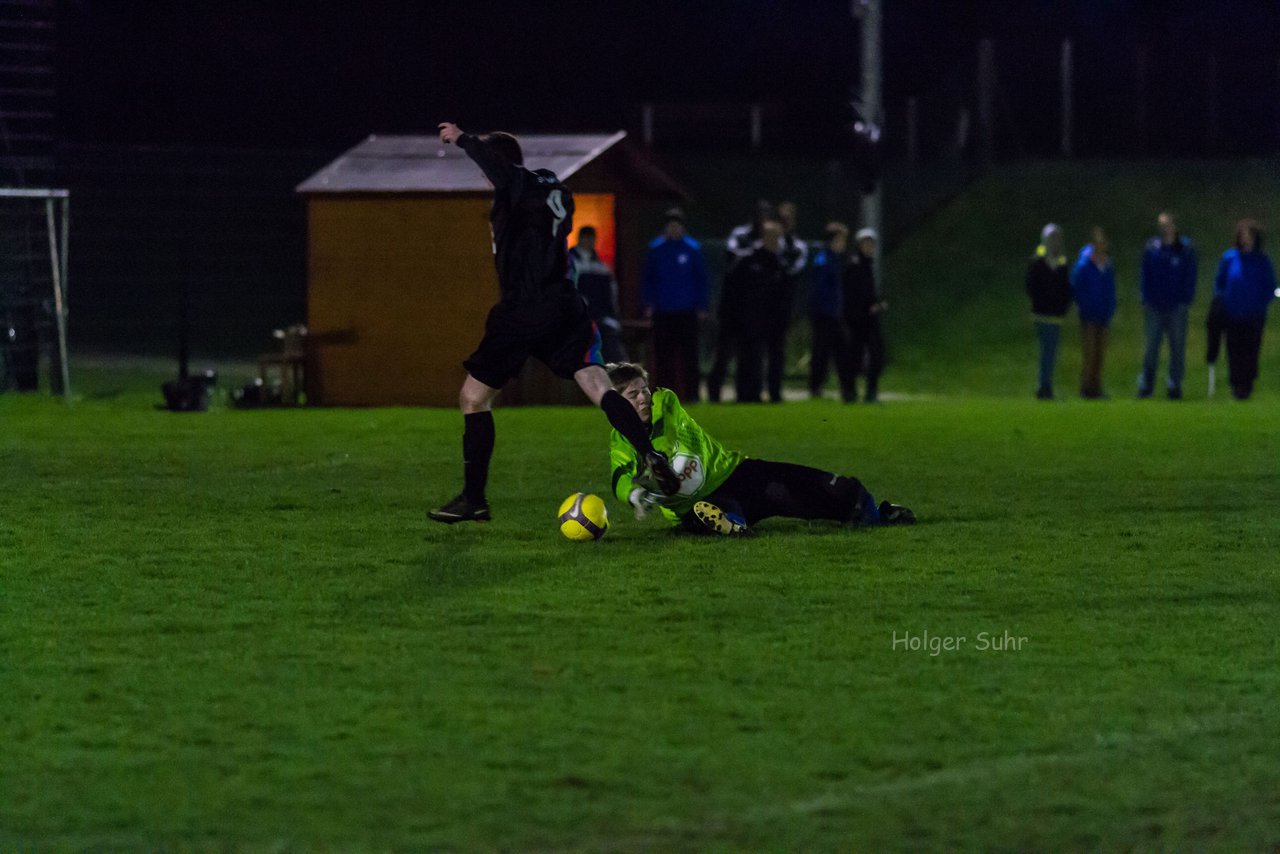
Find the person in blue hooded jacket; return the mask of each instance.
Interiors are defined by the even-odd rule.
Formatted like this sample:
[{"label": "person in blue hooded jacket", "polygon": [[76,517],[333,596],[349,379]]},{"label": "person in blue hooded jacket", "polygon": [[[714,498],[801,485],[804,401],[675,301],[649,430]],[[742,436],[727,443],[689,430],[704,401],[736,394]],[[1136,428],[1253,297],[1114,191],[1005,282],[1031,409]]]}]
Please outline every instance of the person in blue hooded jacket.
[{"label": "person in blue hooded jacket", "polygon": [[684,212],[677,207],[666,212],[663,233],[650,243],[644,263],[642,282],[642,301],[646,314],[652,320],[653,359],[655,382],[676,391],[683,400],[696,403],[700,397],[699,329],[708,307],[708,272],[700,244],[686,233]]},{"label": "person in blue hooded jacket", "polygon": [[1114,269],[1110,258],[1109,243],[1101,227],[1094,226],[1091,243],[1082,249],[1071,276],[1072,288],[1082,327],[1082,355],[1081,396],[1087,399],[1098,399],[1104,397],[1101,376],[1110,323],[1116,309],[1116,287]]},{"label": "person in blue hooded jacket", "polygon": [[1262,232],[1256,220],[1246,219],[1239,222],[1236,229],[1235,247],[1226,251],[1222,257],[1215,276],[1214,297],[1220,307],[1222,325],[1225,329],[1229,380],[1235,398],[1243,401],[1250,397],[1258,372],[1259,356],[1268,306],[1276,292],[1276,278],[1270,259],[1262,250]]},{"label": "person in blue hooded jacket", "polygon": [[1145,315],[1145,342],[1142,369],[1138,379],[1138,398],[1149,398],[1154,390],[1161,339],[1167,337],[1169,344],[1169,367],[1167,393],[1170,400],[1181,400],[1185,361],[1186,339],[1189,308],[1194,298],[1197,272],[1196,253],[1189,239],[1179,232],[1172,214],[1163,211],[1157,218],[1158,234],[1148,242],[1143,253],[1140,274],[1140,292]]}]

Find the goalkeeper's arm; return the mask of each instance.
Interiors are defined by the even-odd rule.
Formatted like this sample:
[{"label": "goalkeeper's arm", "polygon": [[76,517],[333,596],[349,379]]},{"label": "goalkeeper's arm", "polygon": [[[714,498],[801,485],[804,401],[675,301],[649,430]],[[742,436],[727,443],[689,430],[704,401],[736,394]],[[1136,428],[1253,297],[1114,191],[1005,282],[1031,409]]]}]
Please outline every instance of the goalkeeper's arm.
[{"label": "goalkeeper's arm", "polygon": [[632,507],[637,519],[643,519],[649,507],[656,505],[661,497],[652,487],[637,476],[639,465],[638,459],[631,445],[615,431],[611,443],[611,461],[613,490],[618,499],[627,503]]}]

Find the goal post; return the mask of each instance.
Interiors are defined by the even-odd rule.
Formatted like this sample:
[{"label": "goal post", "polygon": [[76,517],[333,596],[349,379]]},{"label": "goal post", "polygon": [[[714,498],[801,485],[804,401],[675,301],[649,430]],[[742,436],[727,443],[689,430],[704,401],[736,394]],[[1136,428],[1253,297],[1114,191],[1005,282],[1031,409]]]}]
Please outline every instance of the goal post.
[{"label": "goal post", "polygon": [[[66,189],[45,189],[0,187],[0,202],[5,208],[6,219],[18,226],[7,230],[18,235],[18,241],[9,244],[17,255],[15,267],[18,271],[28,294],[44,291],[52,297],[54,322],[57,341],[53,356],[52,386],[55,393],[60,393],[69,403],[71,396],[67,335],[68,249],[70,192]],[[38,231],[44,231],[43,241],[34,234]],[[11,339],[14,331],[10,328],[6,337]]]}]

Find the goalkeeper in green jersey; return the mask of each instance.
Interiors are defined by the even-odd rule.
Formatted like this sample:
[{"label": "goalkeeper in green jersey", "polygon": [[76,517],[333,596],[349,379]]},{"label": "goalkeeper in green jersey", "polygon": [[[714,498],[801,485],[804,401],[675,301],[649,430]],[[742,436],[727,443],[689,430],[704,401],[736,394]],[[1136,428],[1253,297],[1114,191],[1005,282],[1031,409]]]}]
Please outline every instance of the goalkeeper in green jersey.
[{"label": "goalkeeper in green jersey", "polygon": [[776,516],[809,519],[823,519],[863,525],[913,524],[916,518],[910,509],[886,502],[877,503],[859,480],[806,466],[752,459],[722,446],[687,414],[674,392],[664,388],[650,390],[648,374],[638,364],[624,363],[607,365],[610,383],[634,408],[649,431],[653,448],[666,454],[681,483],[678,492],[662,495],[646,478],[634,447],[616,430],[612,433],[610,453],[614,494],[634,508],[637,518],[643,518],[650,507],[657,506],[665,518],[686,530],[699,533],[742,534],[762,519]]}]

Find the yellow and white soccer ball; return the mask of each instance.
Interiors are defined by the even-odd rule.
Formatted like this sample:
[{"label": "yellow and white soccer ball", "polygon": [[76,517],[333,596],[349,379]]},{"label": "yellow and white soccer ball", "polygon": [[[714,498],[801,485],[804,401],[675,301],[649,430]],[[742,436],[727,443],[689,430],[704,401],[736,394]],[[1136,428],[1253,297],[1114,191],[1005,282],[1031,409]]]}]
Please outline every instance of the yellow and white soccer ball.
[{"label": "yellow and white soccer ball", "polygon": [[609,526],[608,514],[606,506],[601,498],[593,494],[576,493],[566,499],[560,506],[558,518],[561,533],[569,539],[579,541],[597,540],[603,537]]}]

